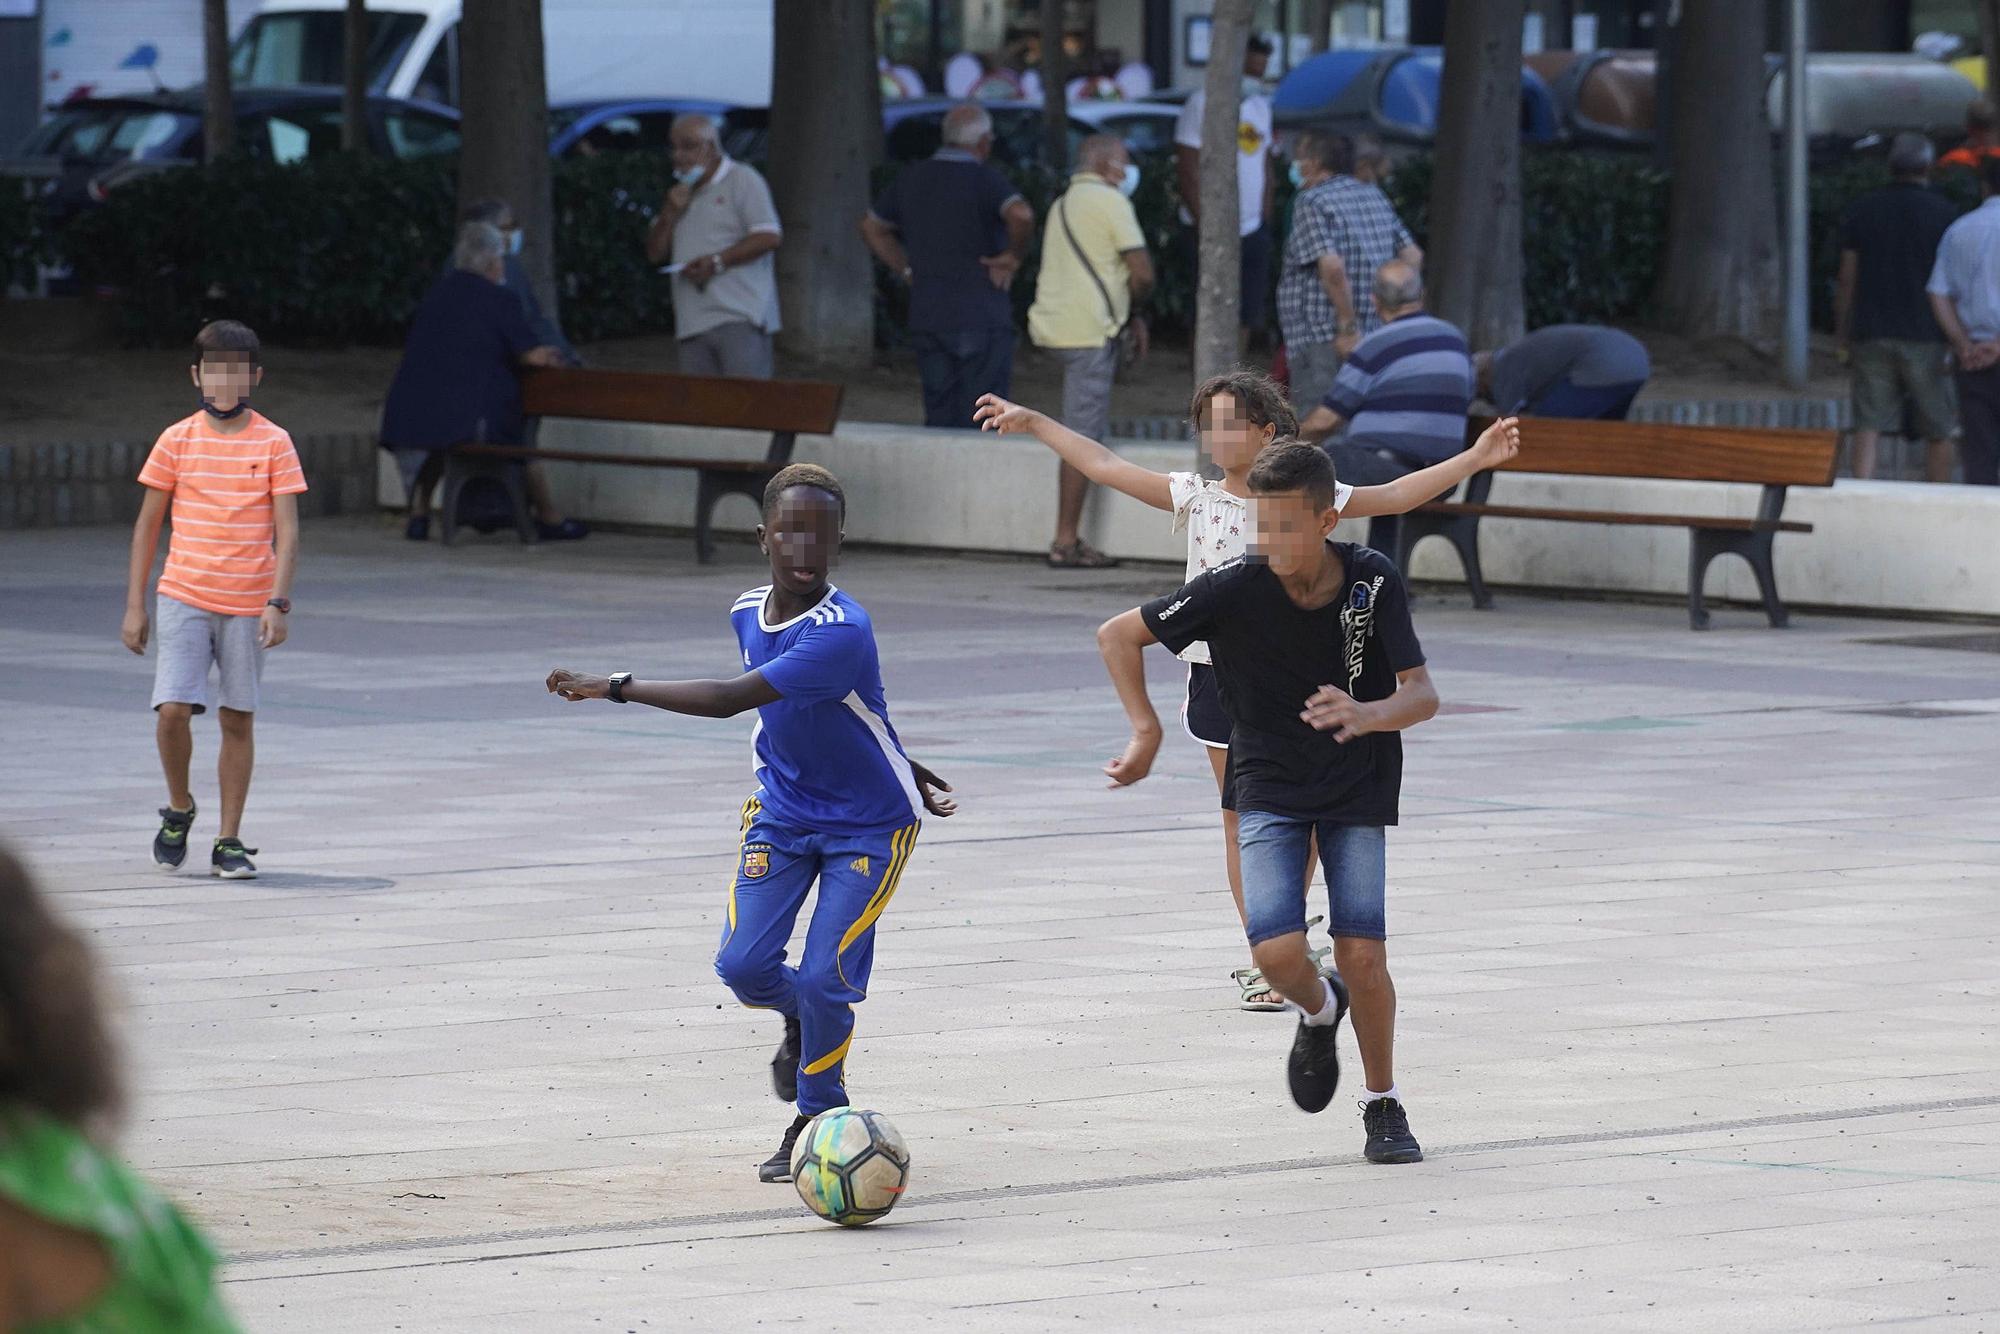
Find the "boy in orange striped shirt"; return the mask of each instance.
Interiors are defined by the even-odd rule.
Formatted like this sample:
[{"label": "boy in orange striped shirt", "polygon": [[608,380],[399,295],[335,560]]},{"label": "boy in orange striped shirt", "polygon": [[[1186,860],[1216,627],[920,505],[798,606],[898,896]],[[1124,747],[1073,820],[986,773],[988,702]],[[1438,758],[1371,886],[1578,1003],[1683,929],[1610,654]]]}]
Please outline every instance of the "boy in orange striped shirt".
[{"label": "boy in orange striped shirt", "polygon": [[179,868],[197,810],[189,785],[193,716],[217,702],[222,738],[218,767],[222,820],[211,854],[211,874],[226,878],[254,878],[256,869],[239,835],[254,759],[253,723],[264,652],[285,640],[298,538],[297,495],[307,488],[290,436],[247,405],[250,392],[262,379],[259,342],[252,329],[232,320],[207,324],[197,336],[191,375],[200,396],[200,410],[161,433],[138,478],[147,490],[134,531],[122,638],[128,650],[143,655],[151,628],[144,597],[163,521],[172,513],[168,555],[158,585],[155,687],[156,738],[170,798],[152,849],[157,865]]}]

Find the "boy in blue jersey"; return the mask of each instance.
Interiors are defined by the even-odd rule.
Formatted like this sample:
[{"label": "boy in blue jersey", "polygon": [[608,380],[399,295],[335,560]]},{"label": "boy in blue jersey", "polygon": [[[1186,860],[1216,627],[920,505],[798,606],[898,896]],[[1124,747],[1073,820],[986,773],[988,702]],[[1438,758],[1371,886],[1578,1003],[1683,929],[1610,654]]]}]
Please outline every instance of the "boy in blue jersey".
[{"label": "boy in blue jersey", "polygon": [[[744,1005],[779,1011],[786,1031],[772,1066],[775,1090],[798,1109],[777,1150],[758,1170],[763,1182],[785,1181],[796,1137],[815,1114],[848,1103],[843,1070],[854,1024],[852,1006],[866,997],[876,924],[912,854],[925,810],[944,818],[954,812],[949,785],[906,756],[889,720],[871,622],[862,606],[826,581],[840,547],[846,499],[838,481],[822,467],[798,463],[779,472],[765,489],[760,544],[770,560],[772,583],[739,596],[731,612],[745,671],[731,680],[645,682],[625,671],[597,677],[557,668],[546,687],[568,701],[603,698],[711,718],[758,710],[753,742],[758,787],[743,807],[742,841],[716,962],[717,972]],[[798,914],[817,880],[818,894],[799,965],[786,965],[786,950]]]}]

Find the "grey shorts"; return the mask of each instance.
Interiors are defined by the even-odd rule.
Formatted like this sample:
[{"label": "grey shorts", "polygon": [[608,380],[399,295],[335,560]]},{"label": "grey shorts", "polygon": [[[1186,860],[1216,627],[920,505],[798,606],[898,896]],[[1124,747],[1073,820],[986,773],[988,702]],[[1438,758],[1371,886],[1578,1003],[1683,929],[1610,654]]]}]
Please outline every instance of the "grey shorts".
[{"label": "grey shorts", "polygon": [[773,376],[773,335],[745,321],[733,321],[677,341],[677,369],[682,375],[769,379]]},{"label": "grey shorts", "polygon": [[1320,404],[1332,387],[1342,363],[1335,342],[1326,342],[1287,344],[1286,350],[1290,383],[1290,398],[1295,412],[1302,419]]},{"label": "grey shorts", "polygon": [[1905,403],[1911,408],[1909,421],[1921,438],[1935,441],[1950,438],[1956,424],[1957,410],[1943,343],[1909,340],[1877,339],[1856,341],[1851,348],[1853,422],[1856,429],[1897,434],[1905,428]]},{"label": "grey shorts", "polygon": [[1102,443],[1108,433],[1113,383],[1117,368],[1119,342],[1111,339],[1098,347],[1051,349],[1050,354],[1063,369],[1063,381],[1061,418],[1063,425],[1087,438]]},{"label": "grey shorts", "polygon": [[[191,705],[195,713],[205,712],[212,702],[232,711],[254,713],[258,707],[260,678],[265,650],[259,645],[260,617],[213,613],[198,609],[163,594],[156,599],[154,634],[156,669],[152,708],[171,702]],[[212,690],[209,678],[211,664],[218,668],[218,687]]]}]

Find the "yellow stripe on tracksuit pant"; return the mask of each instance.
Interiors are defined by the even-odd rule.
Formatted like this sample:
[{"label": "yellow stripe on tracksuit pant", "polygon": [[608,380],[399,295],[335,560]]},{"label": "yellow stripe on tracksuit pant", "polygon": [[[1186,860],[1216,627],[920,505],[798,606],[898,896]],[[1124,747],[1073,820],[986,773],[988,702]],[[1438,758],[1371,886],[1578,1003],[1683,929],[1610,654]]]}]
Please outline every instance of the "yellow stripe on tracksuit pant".
[{"label": "yellow stripe on tracksuit pant", "polygon": [[[754,798],[745,807],[745,828],[715,967],[743,1005],[774,1009],[800,1020],[802,1049],[797,1110],[808,1115],[847,1104],[843,1064],[853,1038],[853,1005],[864,999],[872,964],[875,926],[894,894],[918,839],[919,822],[885,834],[819,834],[788,827],[771,819]],[[817,895],[798,966],[787,965],[785,954],[798,914],[817,882]]]}]

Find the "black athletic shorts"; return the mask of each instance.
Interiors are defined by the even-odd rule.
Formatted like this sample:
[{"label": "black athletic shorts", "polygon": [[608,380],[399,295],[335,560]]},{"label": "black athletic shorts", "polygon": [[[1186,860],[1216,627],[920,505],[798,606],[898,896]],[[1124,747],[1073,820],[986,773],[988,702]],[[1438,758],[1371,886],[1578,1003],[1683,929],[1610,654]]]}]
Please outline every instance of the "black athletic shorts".
[{"label": "black athletic shorts", "polygon": [[1228,749],[1232,726],[1221,704],[1219,689],[1213,668],[1207,664],[1189,663],[1188,668],[1187,695],[1182,712],[1183,727],[1192,738],[1213,749]]}]

